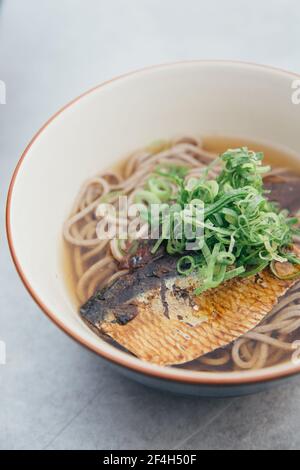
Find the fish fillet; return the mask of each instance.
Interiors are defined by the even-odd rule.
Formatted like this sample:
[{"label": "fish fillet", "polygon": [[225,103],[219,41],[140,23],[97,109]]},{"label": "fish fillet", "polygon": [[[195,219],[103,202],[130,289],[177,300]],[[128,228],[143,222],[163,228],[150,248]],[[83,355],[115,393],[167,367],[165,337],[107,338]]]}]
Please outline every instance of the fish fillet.
[{"label": "fish fillet", "polygon": [[227,345],[257,326],[272,309],[279,300],[296,281],[278,280],[268,269],[253,277],[228,281],[219,287],[206,292],[198,296],[194,296],[193,291],[199,284],[199,279],[194,275],[186,277],[178,276],[176,269],[176,258],[164,256],[151,262],[147,265],[121,278],[110,287],[96,294],[80,310],[82,318],[99,335],[107,335],[142,360],[161,365],[170,365],[181,364],[195,359]]}]

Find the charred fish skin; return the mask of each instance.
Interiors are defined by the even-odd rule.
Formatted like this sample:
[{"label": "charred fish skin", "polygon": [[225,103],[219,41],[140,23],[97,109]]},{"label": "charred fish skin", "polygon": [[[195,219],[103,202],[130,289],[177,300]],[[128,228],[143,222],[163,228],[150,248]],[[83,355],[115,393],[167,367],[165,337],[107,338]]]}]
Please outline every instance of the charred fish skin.
[{"label": "charred fish skin", "polygon": [[177,276],[176,266],[177,258],[166,256],[159,259],[156,259],[144,266],[124,276],[116,281],[110,286],[98,292],[85,303],[80,309],[80,314],[84,321],[91,325],[99,325],[104,322],[111,322],[123,325],[135,318],[138,313],[136,299],[140,296],[155,291],[160,291],[166,314],[167,316],[168,305],[163,299],[165,287],[165,280]]}]

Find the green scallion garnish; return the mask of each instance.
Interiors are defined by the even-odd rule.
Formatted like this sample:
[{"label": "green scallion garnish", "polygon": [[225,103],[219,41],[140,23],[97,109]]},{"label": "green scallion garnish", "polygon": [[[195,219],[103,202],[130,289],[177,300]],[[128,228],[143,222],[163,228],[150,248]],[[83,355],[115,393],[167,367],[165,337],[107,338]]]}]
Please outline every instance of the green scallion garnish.
[{"label": "green scallion garnish", "polygon": [[[168,203],[170,207],[169,218],[162,215],[156,221],[151,221],[151,214],[149,210],[149,221],[159,226],[161,235],[151,251],[155,253],[164,242],[167,253],[174,255],[183,255],[179,259],[177,265],[178,272],[183,275],[197,273],[199,277],[199,287],[194,291],[197,295],[217,286],[225,281],[239,276],[244,277],[256,274],[270,266],[276,276],[276,263],[288,262],[299,265],[300,261],[290,250],[294,235],[300,235],[296,226],[299,222],[298,218],[289,216],[288,211],[279,209],[278,205],[269,201],[263,185],[263,175],[269,171],[270,167],[262,165],[263,154],[254,152],[244,147],[225,152],[212,165],[221,165],[221,172],[216,180],[209,179],[207,170],[198,178],[187,176],[189,168],[173,165],[158,166],[156,170],[149,178],[143,190],[137,192],[135,198],[136,202],[157,203]],[[183,226],[188,227],[189,236],[182,230]],[[187,252],[188,245],[194,247]],[[300,276],[300,269],[294,274]]]}]

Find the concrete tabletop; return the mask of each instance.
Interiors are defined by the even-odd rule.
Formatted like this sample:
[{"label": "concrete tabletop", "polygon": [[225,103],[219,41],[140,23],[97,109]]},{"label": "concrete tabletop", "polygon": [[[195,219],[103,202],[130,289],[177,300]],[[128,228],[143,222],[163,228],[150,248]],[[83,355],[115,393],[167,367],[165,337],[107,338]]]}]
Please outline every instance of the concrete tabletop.
[{"label": "concrete tabletop", "polygon": [[13,267],[6,244],[4,225],[5,198],[10,178],[20,154],[32,136],[45,120],[60,107],[83,91],[108,78],[150,64],[191,58],[215,58],[238,59],[269,64],[300,72],[300,4],[298,0],[247,1],[242,0],[64,0],[0,0],[0,80],[6,84],[6,104],[0,104],[0,178],[1,200],[0,291],[0,341],[6,342],[6,365],[0,365],[0,449],[300,449],[300,383],[297,379],[276,389],[251,397],[218,400],[176,396],[149,389],[123,378],[100,359],[68,338],[44,316],[26,292]]}]

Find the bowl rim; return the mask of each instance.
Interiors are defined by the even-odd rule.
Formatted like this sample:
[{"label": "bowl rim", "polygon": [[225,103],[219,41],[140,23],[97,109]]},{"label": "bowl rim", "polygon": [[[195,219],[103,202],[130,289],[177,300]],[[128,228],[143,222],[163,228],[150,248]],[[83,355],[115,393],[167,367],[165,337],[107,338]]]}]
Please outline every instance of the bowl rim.
[{"label": "bowl rim", "polygon": [[9,187],[6,204],[6,231],[9,248],[14,265],[25,287],[35,302],[56,326],[78,343],[110,362],[132,372],[161,380],[193,385],[212,386],[233,386],[257,384],[267,382],[275,381],[296,375],[300,372],[300,364],[293,364],[285,363],[277,366],[256,371],[243,371],[236,373],[207,373],[199,371],[188,371],[184,369],[158,366],[139,360],[130,363],[131,355],[116,357],[101,349],[101,343],[97,346],[84,339],[61,321],[56,316],[33,289],[23,270],[15,249],[12,236],[13,229],[11,223],[11,207],[13,191],[18,174],[23,162],[32,146],[43,132],[56,118],[83,98],[112,83],[118,81],[154,70],[193,65],[219,65],[238,66],[246,68],[252,68],[281,74],[288,77],[300,79],[300,74],[275,67],[251,62],[234,60],[202,60],[196,59],[171,62],[146,67],[122,74],[101,83],[84,92],[66,104],[48,119],[44,125],[40,128],[27,145],[20,158],[13,173]]}]

